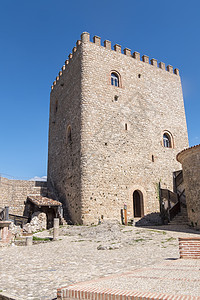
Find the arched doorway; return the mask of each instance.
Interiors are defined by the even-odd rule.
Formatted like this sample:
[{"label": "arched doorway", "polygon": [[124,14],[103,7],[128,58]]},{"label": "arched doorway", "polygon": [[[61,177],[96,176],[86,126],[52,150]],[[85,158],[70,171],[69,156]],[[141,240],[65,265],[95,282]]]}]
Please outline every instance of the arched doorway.
[{"label": "arched doorway", "polygon": [[143,195],[141,191],[137,190],[135,190],[133,194],[133,207],[134,217],[143,217],[144,215],[144,210],[143,199]]}]

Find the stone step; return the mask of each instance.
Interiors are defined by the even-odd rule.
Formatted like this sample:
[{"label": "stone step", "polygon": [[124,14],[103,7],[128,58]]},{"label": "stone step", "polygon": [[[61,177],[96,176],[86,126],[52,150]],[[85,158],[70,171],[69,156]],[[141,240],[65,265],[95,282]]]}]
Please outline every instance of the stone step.
[{"label": "stone step", "polygon": [[187,214],[179,214],[174,217],[187,217]]},{"label": "stone step", "polygon": [[175,219],[171,220],[170,223],[174,223],[172,222],[176,223],[184,223],[189,221],[186,219],[180,219],[182,220],[178,219],[173,220]]},{"label": "stone step", "polygon": [[187,209],[185,208],[181,208],[181,212],[178,213],[169,224],[172,225],[186,225],[188,224],[188,220]]},{"label": "stone step", "polygon": [[173,218],[175,219],[187,219],[189,217],[186,216],[178,215]]},{"label": "stone step", "polygon": [[58,216],[60,220],[60,224],[63,225],[67,225],[67,224],[66,220],[62,217],[60,213],[58,211]]},{"label": "stone step", "polygon": [[183,221],[184,222],[189,220],[186,218],[175,218],[170,222],[174,221],[178,221],[179,222]]},{"label": "stone step", "polygon": [[173,222],[173,220],[169,223],[172,224],[184,224],[189,222],[187,220],[183,220],[179,221],[180,220],[174,220]]},{"label": "stone step", "polygon": [[170,221],[169,225],[170,224],[171,225],[175,225],[178,224],[176,225],[181,224],[188,224],[188,221],[180,221],[180,222],[176,220],[172,221],[174,220]]},{"label": "stone step", "polygon": [[67,224],[66,220],[62,217],[60,218],[61,224],[62,225],[67,225]]},{"label": "stone step", "polygon": [[173,219],[173,221],[172,219],[170,223],[174,221],[175,222],[187,222],[189,220],[185,219]]},{"label": "stone step", "polygon": [[188,218],[187,215],[178,215],[174,217],[177,218],[186,218],[184,219]]},{"label": "stone step", "polygon": [[188,219],[186,218],[180,218],[182,219],[178,218],[175,217],[172,221],[171,220],[169,224],[172,225],[183,225],[188,224]]}]

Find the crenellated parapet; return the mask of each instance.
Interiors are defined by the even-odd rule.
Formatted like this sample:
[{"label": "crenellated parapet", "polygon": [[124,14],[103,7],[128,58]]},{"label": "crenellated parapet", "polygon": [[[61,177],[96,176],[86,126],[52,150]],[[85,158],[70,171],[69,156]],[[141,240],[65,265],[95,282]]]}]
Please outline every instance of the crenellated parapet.
[{"label": "crenellated parapet", "polygon": [[65,61],[65,65],[63,65],[57,76],[55,81],[53,83],[51,87],[51,92],[57,84],[59,82],[67,68],[70,63],[70,62],[76,54],[76,53],[78,49],[81,44],[81,40],[77,40],[76,45],[77,46],[73,47],[72,51],[73,52],[68,55],[68,59]]},{"label": "crenellated parapet", "polygon": [[137,60],[161,69],[175,75],[179,76],[179,69],[175,68],[174,70],[172,65],[168,65],[166,68],[165,63],[161,62],[158,63],[156,59],[153,58],[149,60],[149,58],[147,55],[143,55],[141,60],[140,55],[140,53],[135,51],[136,52],[131,53],[131,49],[127,48],[124,49],[122,54],[122,52],[121,45],[117,44],[114,45],[112,50],[111,43],[109,40],[105,40],[103,44],[103,46],[101,44],[101,37],[97,36],[94,36],[92,42],[90,40],[90,34],[87,32],[83,32],[81,35],[81,40],[76,41],[76,46],[72,49],[72,53],[69,54],[68,58],[69,59],[65,61],[65,65],[62,68],[62,72],[61,70],[53,83],[51,87],[52,91],[59,80],[60,80],[64,72],[76,53],[81,43],[94,43],[96,45],[100,47],[104,47],[105,49],[113,51]]},{"label": "crenellated parapet", "polygon": [[[166,70],[170,73],[175,73],[173,74],[179,75],[179,71],[177,68],[173,69],[174,68],[170,65],[169,64],[166,68],[165,66],[166,65],[162,62],[159,63],[159,68]],[[131,49],[127,48],[126,47],[123,51],[123,54],[136,59],[137,60],[141,61],[140,57],[140,53],[136,52],[135,51],[132,55],[131,53]],[[83,32],[81,36],[81,41],[84,42],[90,42],[90,34],[86,32]],[[97,36],[94,36],[93,39],[93,43],[94,43],[99,46],[103,46],[101,44],[101,38]],[[119,53],[122,53],[121,49],[121,45],[116,44],[113,46],[113,50]],[[107,40],[105,40],[104,43],[104,47],[109,50],[112,50],[111,46],[111,42]],[[150,61],[150,64],[153,66],[158,67],[158,64],[156,59],[152,58]],[[142,61],[149,64],[149,57],[147,55],[143,55],[142,57]]]}]

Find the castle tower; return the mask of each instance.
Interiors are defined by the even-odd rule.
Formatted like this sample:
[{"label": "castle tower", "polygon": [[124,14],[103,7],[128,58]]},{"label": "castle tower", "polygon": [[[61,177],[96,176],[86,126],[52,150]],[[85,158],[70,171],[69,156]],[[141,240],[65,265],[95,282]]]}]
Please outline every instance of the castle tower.
[{"label": "castle tower", "polygon": [[53,84],[51,92],[50,103],[49,138],[48,171],[48,189],[57,200],[63,202],[65,217],[73,223],[90,224],[97,224],[99,218],[120,219],[120,210],[127,204],[128,218],[139,217],[159,210],[158,187],[160,181],[163,188],[173,189],[173,171],[179,170],[182,166],[176,160],[176,156],[183,148],[188,147],[188,141],[181,83],[178,69],[173,70],[173,66],[166,66],[161,62],[157,67],[157,60],[152,59],[150,64],[148,56],[143,55],[141,61],[139,52],[131,53],[131,49],[125,48],[122,55],[120,45],[114,45],[114,50],[111,49],[111,42],[106,40],[102,47],[100,37],[95,36],[92,43],[89,34],[85,32],[77,43],[65,64]]}]

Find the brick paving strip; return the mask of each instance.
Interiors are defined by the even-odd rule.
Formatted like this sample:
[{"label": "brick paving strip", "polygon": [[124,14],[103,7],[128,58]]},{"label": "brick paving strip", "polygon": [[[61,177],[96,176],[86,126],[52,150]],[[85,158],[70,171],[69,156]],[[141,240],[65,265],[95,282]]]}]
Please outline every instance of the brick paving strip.
[{"label": "brick paving strip", "polygon": [[[56,298],[57,294],[57,289],[66,286],[71,287],[75,285],[82,287],[79,283],[85,281],[87,286],[89,279],[94,285],[95,279],[102,277],[97,280],[98,285],[93,288],[127,291],[136,291],[153,293],[157,293],[158,281],[160,286],[158,293],[166,293],[170,294],[173,289],[173,293],[178,294],[181,287],[184,292],[191,296],[200,296],[199,284],[200,280],[199,276],[200,260],[179,259],[178,237],[193,237],[198,236],[197,232],[192,231],[185,228],[166,227],[146,228],[139,228],[114,224],[107,225],[102,224],[98,226],[65,226],[60,229],[60,240],[53,242],[48,242],[30,246],[13,246],[0,248],[0,299],[1,300],[1,294],[9,294],[10,299],[31,300],[51,300]],[[51,236],[51,232],[45,231],[37,234],[38,236],[43,237]],[[166,284],[172,288],[169,293],[166,289]],[[121,286],[114,286],[119,278]],[[145,286],[141,290],[141,282],[145,282]],[[132,281],[135,285],[128,286]],[[101,248],[107,250],[98,250],[99,246]]]},{"label": "brick paving strip", "polygon": [[57,299],[68,300],[66,299],[74,300],[78,299],[99,300],[112,300],[110,299],[121,300],[129,299],[132,300],[140,300],[138,299],[145,300],[159,300],[163,299],[176,300],[196,300],[200,299],[200,297],[179,295],[172,295],[160,293],[141,292],[135,291],[122,290],[110,289],[90,289],[89,287],[85,288],[80,288],[76,287],[78,288],[70,289],[71,288],[58,290],[57,297]]},{"label": "brick paving strip", "polygon": [[[171,261],[167,263],[162,263],[153,267],[137,269],[131,272],[127,272],[93,280],[86,282],[81,282],[77,284],[61,288],[57,290],[57,299],[64,300],[70,299],[71,300],[83,299],[94,300],[116,300],[153,299],[181,299],[200,300],[200,274],[199,270],[200,262],[189,261],[187,266],[183,260],[178,260],[176,261]],[[152,275],[156,272],[157,277]],[[187,277],[191,275],[191,279]]]}]

